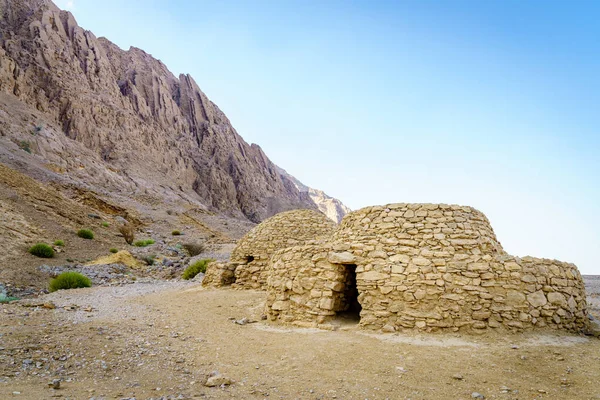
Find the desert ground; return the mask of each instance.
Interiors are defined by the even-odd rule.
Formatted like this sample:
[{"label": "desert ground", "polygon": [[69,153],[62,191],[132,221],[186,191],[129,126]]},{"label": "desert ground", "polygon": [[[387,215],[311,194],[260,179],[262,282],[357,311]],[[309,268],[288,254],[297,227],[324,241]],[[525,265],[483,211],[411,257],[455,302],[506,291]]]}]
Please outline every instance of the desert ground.
[{"label": "desert ground", "polygon": [[[261,319],[265,297],[265,292],[203,288],[198,281],[160,281],[143,279],[133,283],[57,292],[0,306],[0,398],[41,399],[191,399],[196,398],[363,399],[600,399],[600,340],[594,337],[551,331],[520,333],[490,333],[485,335],[388,333],[366,331],[344,321],[336,331],[294,328],[271,324]],[[596,317],[600,317],[600,277],[585,277],[590,304]],[[211,375],[218,386],[204,386]],[[60,389],[49,387],[58,381]]]}]

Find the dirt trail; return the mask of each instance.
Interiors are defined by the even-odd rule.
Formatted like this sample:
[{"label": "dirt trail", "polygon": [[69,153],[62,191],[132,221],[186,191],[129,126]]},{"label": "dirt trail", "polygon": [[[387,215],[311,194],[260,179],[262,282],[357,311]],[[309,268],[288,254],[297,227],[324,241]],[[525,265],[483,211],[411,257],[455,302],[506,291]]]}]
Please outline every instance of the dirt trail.
[{"label": "dirt trail", "polygon": [[[259,291],[206,290],[196,283],[180,282],[156,282],[58,292],[35,301],[53,301],[57,309],[29,308],[14,304],[2,306],[0,314],[0,398],[41,399],[59,397],[76,399],[103,398],[200,398],[365,399],[469,399],[476,391],[489,399],[600,399],[600,343],[598,339],[563,334],[543,333],[500,336],[381,334],[350,327],[336,332],[284,327],[260,321],[265,294]],[[215,370],[236,382],[226,388],[209,388],[202,385],[208,376]],[[61,390],[48,389],[46,384],[54,378],[63,378]],[[244,325],[235,324],[230,318],[259,321]]]}]

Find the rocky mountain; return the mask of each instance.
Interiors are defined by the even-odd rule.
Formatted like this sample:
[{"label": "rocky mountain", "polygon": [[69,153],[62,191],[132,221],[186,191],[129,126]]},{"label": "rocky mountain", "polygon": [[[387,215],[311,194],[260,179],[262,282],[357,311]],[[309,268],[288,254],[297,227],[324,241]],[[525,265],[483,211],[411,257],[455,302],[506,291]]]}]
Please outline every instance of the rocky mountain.
[{"label": "rocky mountain", "polygon": [[[81,28],[70,12],[61,10],[48,0],[0,0],[0,148],[15,154],[20,146],[21,165],[40,164],[57,176],[96,190],[119,194],[131,198],[151,198],[158,202],[188,201],[208,209],[257,222],[280,211],[297,208],[317,208],[315,192],[300,190],[289,175],[280,173],[258,145],[246,143],[233,127],[223,112],[211,102],[189,75],[174,76],[163,63],[140,49],[133,47],[125,51],[109,41]],[[323,193],[320,207],[330,200]],[[11,155],[6,163],[18,164]]]},{"label": "rocky mountain", "polygon": [[317,206],[319,210],[325,214],[329,218],[337,223],[341,222],[342,218],[352,210],[346,206],[339,200],[328,195],[322,191],[307,186],[291,175],[287,173],[284,169],[278,167],[280,174],[293,182],[297,189],[302,193],[307,193],[311,199]]}]

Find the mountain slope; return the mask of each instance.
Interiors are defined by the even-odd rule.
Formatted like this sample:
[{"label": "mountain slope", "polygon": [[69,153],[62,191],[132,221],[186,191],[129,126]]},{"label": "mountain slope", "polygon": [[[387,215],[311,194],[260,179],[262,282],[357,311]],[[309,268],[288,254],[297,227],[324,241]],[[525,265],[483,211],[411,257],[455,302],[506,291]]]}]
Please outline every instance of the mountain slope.
[{"label": "mountain slope", "polygon": [[[300,191],[287,176],[282,176],[257,144],[249,145],[239,136],[223,112],[209,100],[190,75],[174,76],[163,63],[136,47],[124,51],[109,41],[79,27],[71,13],[58,9],[50,0],[0,0],[0,146],[7,147],[16,144],[51,163],[54,169],[82,183],[127,195],[144,195],[171,200],[183,199],[201,204],[210,209],[257,222],[280,211],[296,208],[316,208],[309,195]],[[12,118],[17,108],[24,118]],[[24,103],[30,112],[21,112]]]}]

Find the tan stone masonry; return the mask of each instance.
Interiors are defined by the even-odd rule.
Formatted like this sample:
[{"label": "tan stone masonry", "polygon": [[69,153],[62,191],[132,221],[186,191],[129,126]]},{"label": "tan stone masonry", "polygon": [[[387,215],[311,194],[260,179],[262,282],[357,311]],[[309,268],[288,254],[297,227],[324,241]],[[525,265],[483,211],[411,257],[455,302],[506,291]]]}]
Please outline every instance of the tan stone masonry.
[{"label": "tan stone masonry", "polygon": [[240,240],[232,253],[229,263],[212,263],[208,266],[206,275],[203,281],[204,286],[220,286],[232,284],[236,287],[241,288],[266,289],[268,263],[273,253],[277,250],[305,243],[317,238],[330,236],[337,225],[321,212],[301,209],[280,213],[266,220],[254,228]]},{"label": "tan stone masonry", "polygon": [[[485,215],[470,207],[440,204],[400,204],[368,207],[348,214],[337,229],[312,215],[282,213],[259,225],[241,241],[228,264],[211,263],[204,285],[232,284],[236,286],[268,289],[265,313],[271,321],[326,328],[341,315],[354,316],[362,327],[387,331],[410,329],[425,331],[482,331],[488,329],[524,330],[545,327],[579,332],[589,325],[583,280],[575,265],[554,260],[507,255],[498,241]],[[304,229],[306,234],[300,238],[298,231]]]},{"label": "tan stone masonry", "polygon": [[588,325],[584,287],[580,274],[574,265],[557,261],[530,257],[516,258],[505,253],[485,216],[474,208],[437,204],[392,204],[367,208],[348,214],[328,242],[282,249],[273,255],[269,264],[268,296],[266,310],[269,319],[298,325],[322,327],[348,308],[357,290],[360,306],[360,326],[389,331],[412,329],[427,331],[502,328],[521,330],[539,327],[548,327],[579,331]]}]

